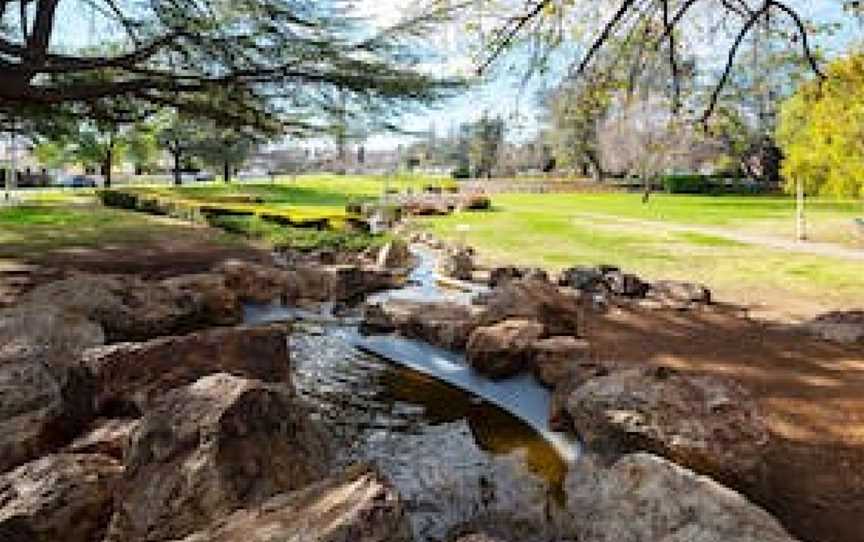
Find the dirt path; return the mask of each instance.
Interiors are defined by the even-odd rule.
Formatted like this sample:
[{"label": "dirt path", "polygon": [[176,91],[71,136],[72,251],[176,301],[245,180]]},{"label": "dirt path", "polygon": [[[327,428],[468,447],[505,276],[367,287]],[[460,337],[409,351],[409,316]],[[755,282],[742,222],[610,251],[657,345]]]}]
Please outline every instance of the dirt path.
[{"label": "dirt path", "polygon": [[770,249],[843,259],[864,261],[864,250],[846,247],[830,243],[814,242],[801,242],[769,236],[760,235],[707,226],[675,224],[663,221],[647,220],[614,216],[600,213],[577,213],[573,217],[588,220],[598,220],[626,225],[631,225],[642,230],[649,229],[653,231],[663,230],[668,232],[695,233],[718,237],[746,244],[761,246]]},{"label": "dirt path", "polygon": [[844,346],[818,340],[794,331],[741,318],[735,311],[718,309],[692,312],[664,312],[625,308],[586,321],[586,334],[596,358],[667,366],[687,371],[727,376],[750,388],[757,396],[766,414],[775,442],[769,462],[771,467],[766,494],[756,498],[777,515],[794,534],[803,540],[817,542],[864,542],[864,345]]}]

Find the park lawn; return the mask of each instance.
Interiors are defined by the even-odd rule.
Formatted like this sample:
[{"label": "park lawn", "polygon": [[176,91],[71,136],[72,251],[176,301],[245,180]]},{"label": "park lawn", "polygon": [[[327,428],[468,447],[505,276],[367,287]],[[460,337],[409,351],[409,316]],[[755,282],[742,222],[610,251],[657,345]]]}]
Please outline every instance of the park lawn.
[{"label": "park lawn", "polygon": [[49,197],[36,198],[22,205],[0,209],[0,258],[37,259],[52,251],[79,248],[91,248],[109,245],[123,245],[131,247],[145,243],[155,243],[165,239],[207,240],[225,246],[237,245],[240,241],[236,237],[213,230],[187,225],[174,220],[106,208],[95,202],[92,197],[83,200],[81,195],[65,197],[61,194],[53,194]]},{"label": "park lawn", "polygon": [[[653,197],[650,210],[643,208],[638,195],[626,194],[530,194],[494,196],[494,210],[485,213],[455,214],[447,217],[422,219],[422,224],[444,238],[465,241],[479,249],[481,256],[490,263],[513,263],[559,269],[574,265],[613,264],[652,279],[666,278],[705,282],[714,289],[719,299],[749,305],[772,307],[793,317],[821,310],[859,308],[864,304],[864,262],[810,255],[770,249],[699,232],[674,231],[637,222],[620,221],[619,217],[741,229],[781,212],[786,203],[778,198],[741,198],[741,209],[735,208],[733,197]],[[841,220],[854,215],[851,206],[826,203],[820,211],[825,216]]]},{"label": "park lawn", "polygon": [[[783,196],[714,196],[653,194],[647,204],[641,204],[641,194],[625,193],[570,193],[556,195],[551,199],[542,194],[503,195],[495,198],[496,205],[503,205],[513,209],[528,209],[541,206],[553,213],[587,217],[598,215],[639,220],[730,229],[744,233],[792,239],[796,234],[795,202],[792,198]],[[864,216],[864,201],[821,199],[809,199],[806,205],[808,229],[811,240],[839,243],[849,246],[861,246],[861,240],[854,223],[855,218]]]},{"label": "park lawn", "polygon": [[346,210],[346,204],[378,199],[386,190],[400,191],[410,190],[420,192],[425,186],[455,187],[455,181],[423,175],[380,176],[366,175],[352,175],[346,176],[317,174],[305,176],[277,178],[272,181],[266,180],[246,181],[227,184],[216,182],[179,186],[148,186],[120,187],[115,190],[178,203],[187,208],[217,208],[228,213],[247,213],[265,217],[269,215],[284,218],[297,223],[312,223],[319,220],[327,220],[332,227],[340,228],[349,218],[357,218]]}]

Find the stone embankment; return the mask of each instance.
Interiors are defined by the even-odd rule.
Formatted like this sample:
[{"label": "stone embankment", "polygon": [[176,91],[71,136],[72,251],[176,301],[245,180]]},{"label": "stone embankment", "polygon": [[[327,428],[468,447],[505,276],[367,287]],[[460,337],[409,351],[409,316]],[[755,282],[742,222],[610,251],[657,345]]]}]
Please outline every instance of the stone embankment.
[{"label": "stone embankment", "polygon": [[[440,272],[458,280],[485,280],[490,290],[476,297],[472,304],[394,300],[366,306],[364,328],[368,332],[394,332],[463,353],[476,372],[491,378],[506,378],[522,373],[533,373],[540,383],[553,389],[550,428],[574,433],[584,441],[588,457],[573,468],[567,483],[568,506],[563,531],[582,541],[617,541],[692,540],[698,532],[701,540],[792,540],[778,522],[744,495],[764,495],[770,434],[756,400],[736,382],[717,376],[696,376],[665,368],[648,368],[596,359],[579,330],[591,315],[617,304],[633,304],[652,310],[689,311],[711,306],[711,291],[699,284],[669,281],[650,283],[612,266],[569,268],[553,278],[542,270],[509,266],[482,271],[474,266],[472,249],[461,246],[451,247],[425,234],[413,238],[441,254]],[[466,535],[465,540],[497,540],[500,534],[493,528]]]},{"label": "stone embankment", "polygon": [[[397,491],[373,465],[335,468],[333,440],[293,387],[288,324],[243,327],[243,303],[345,301],[400,284],[411,256],[398,242],[360,262],[302,261],[279,267],[227,261],[209,273],[155,281],[117,275],[83,275],[38,287],[17,306],[0,313],[0,540],[38,542],[271,542],[275,540],[397,542],[412,540],[409,512]],[[490,273],[492,289],[471,305],[393,301],[366,307],[363,329],[371,333],[396,332],[462,352],[477,372],[497,379],[528,371],[556,392],[552,417],[558,428],[579,433],[592,453],[570,471],[563,510],[547,520],[556,527],[520,525],[522,533],[557,533],[554,539],[586,542],[680,540],[791,540],[774,518],[744,497],[763,479],[762,457],[770,443],[757,408],[745,391],[721,378],[688,376],[669,370],[626,369],[594,360],[579,328],[596,308],[624,297],[689,309],[711,298],[700,286],[657,287],[614,269],[587,270],[575,268],[554,281],[538,270],[509,268]],[[454,531],[453,540],[512,540],[508,519],[480,518]],[[464,251],[451,266],[460,279],[470,263]]]}]

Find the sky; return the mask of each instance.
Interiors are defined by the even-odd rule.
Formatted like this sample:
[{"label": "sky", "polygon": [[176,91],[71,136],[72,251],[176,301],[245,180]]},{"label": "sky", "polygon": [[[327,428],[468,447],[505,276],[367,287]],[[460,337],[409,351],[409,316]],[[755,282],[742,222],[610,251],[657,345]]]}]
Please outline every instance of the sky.
[{"label": "sky", "polygon": [[[459,123],[477,120],[485,111],[504,117],[508,126],[508,139],[523,140],[534,134],[538,128],[538,115],[540,111],[537,98],[542,90],[554,84],[555,77],[533,78],[526,83],[519,77],[505,73],[482,83],[455,99],[446,101],[423,113],[408,115],[399,120],[405,131],[418,132],[434,127],[439,134],[445,134],[450,127]],[[94,17],[80,12],[80,2],[68,0],[60,2],[60,18],[64,27],[71,29],[64,34],[64,41],[79,46],[95,46],[107,34]],[[428,69],[438,70],[443,74],[472,72],[473,62],[461,37],[464,21],[436,33],[436,46],[442,51],[443,63]],[[374,24],[384,27],[397,22],[405,12],[423,0],[352,0],[358,15],[367,16]],[[842,0],[788,0],[787,4],[821,20],[843,19],[839,6]],[[840,50],[851,41],[861,39],[863,26],[853,24],[847,26],[836,36],[822,44],[830,50]],[[366,143],[367,148],[374,149],[392,148],[401,143],[409,142],[412,138],[391,134],[379,134],[371,137]],[[715,43],[705,43],[696,54],[711,55],[715,49],[723,50]],[[604,5],[604,0],[594,0],[598,6]]]}]

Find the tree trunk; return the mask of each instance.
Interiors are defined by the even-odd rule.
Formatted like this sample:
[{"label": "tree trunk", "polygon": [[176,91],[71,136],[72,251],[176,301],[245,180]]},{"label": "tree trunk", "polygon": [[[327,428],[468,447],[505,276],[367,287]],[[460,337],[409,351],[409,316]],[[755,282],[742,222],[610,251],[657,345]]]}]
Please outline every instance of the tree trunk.
[{"label": "tree trunk", "polygon": [[178,186],[182,185],[182,180],[180,170],[180,151],[172,152],[174,160],[174,185]]},{"label": "tree trunk", "polygon": [[588,169],[591,170],[591,174],[595,182],[604,182],[604,173],[602,167],[598,158],[595,152],[589,152],[585,154],[589,162]]},{"label": "tree trunk", "polygon": [[107,152],[104,167],[105,168],[104,183],[103,184],[104,188],[110,188],[112,181],[112,174],[113,150],[109,148]]},{"label": "tree trunk", "polygon": [[231,177],[230,164],[231,163],[227,160],[223,162],[223,179],[225,183],[230,183]]}]

